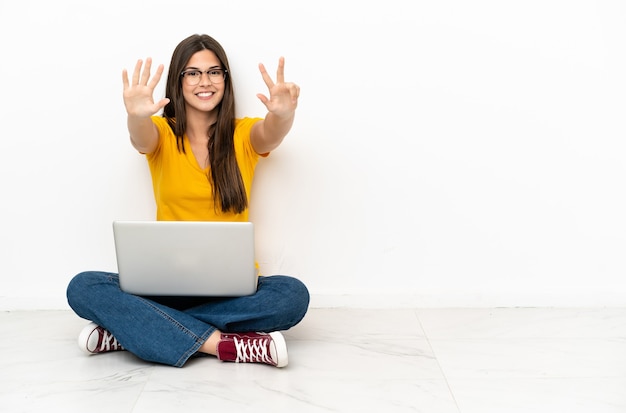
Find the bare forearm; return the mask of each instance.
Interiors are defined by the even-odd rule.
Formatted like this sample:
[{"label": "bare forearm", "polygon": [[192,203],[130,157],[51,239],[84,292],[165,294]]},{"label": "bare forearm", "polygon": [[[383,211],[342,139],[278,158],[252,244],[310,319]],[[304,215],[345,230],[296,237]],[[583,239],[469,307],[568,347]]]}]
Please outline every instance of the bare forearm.
[{"label": "bare forearm", "polygon": [[158,132],[150,117],[138,117],[129,115],[127,119],[127,125],[132,145],[140,152],[145,153],[150,153],[155,147],[158,140]]},{"label": "bare forearm", "polygon": [[295,112],[292,112],[288,117],[280,117],[270,112],[265,118],[263,125],[264,146],[270,147],[270,150],[274,149],[279,146],[292,127],[295,117]]}]

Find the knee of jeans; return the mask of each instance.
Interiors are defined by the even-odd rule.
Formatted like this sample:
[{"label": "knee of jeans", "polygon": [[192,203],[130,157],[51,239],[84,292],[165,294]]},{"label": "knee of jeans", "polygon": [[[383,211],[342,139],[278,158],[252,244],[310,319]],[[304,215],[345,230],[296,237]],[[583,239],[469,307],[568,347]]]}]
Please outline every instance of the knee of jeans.
[{"label": "knee of jeans", "polygon": [[296,291],[297,296],[299,297],[299,301],[301,304],[305,313],[308,308],[310,300],[310,295],[308,289],[304,283],[298,279],[294,279],[294,284]]},{"label": "knee of jeans", "polygon": [[77,301],[83,297],[83,292],[87,289],[89,274],[89,272],[83,272],[74,276],[70,281],[67,287],[66,292],[67,299],[70,307],[74,308]]},{"label": "knee of jeans", "polygon": [[301,321],[304,317],[308,309],[310,301],[310,295],[308,289],[304,283],[298,279],[293,277],[283,276],[281,280],[284,284],[284,291],[289,292],[285,297],[285,302],[284,304],[287,309],[292,315],[295,324]]},{"label": "knee of jeans", "polygon": [[107,273],[91,271],[85,271],[74,276],[69,283],[66,290],[66,294],[69,306],[73,308],[81,302],[88,302],[91,300],[90,293],[94,292],[94,285],[102,284],[103,278]]},{"label": "knee of jeans", "polygon": [[310,301],[310,296],[307,286],[299,280],[296,281],[299,283],[299,306],[298,323],[303,319],[307,312],[309,307]]}]

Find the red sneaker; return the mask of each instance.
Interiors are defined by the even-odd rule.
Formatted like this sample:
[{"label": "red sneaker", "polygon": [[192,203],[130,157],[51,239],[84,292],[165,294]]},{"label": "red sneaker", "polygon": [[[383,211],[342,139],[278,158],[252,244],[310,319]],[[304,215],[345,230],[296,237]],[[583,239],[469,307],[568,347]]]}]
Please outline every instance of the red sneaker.
[{"label": "red sneaker", "polygon": [[111,351],[125,350],[113,335],[107,330],[92,322],[85,327],[84,327],[79,336],[78,340],[79,348],[89,354],[94,354]]},{"label": "red sneaker", "polygon": [[217,346],[217,358],[222,361],[263,363],[278,367],[285,367],[288,363],[288,356],[286,344],[284,338],[280,332],[273,332],[271,333],[257,333],[221,334],[221,338]]}]

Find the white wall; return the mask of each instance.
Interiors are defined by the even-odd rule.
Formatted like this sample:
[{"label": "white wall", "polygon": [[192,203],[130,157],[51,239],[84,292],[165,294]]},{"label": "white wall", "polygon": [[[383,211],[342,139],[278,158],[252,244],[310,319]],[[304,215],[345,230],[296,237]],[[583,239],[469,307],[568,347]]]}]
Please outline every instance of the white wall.
[{"label": "white wall", "polygon": [[154,209],[146,163],[128,144],[121,90],[121,71],[148,55],[167,66],[175,44],[191,33],[210,33],[224,45],[232,62],[240,115],[265,115],[256,93],[266,91],[256,65],[264,61],[273,73],[279,55],[286,56],[286,77],[302,86],[296,124],[282,147],[259,165],[253,193],[252,218],[257,227],[259,259],[265,272],[295,274],[309,285],[315,306],[447,306],[622,305],[626,302],[625,217],[626,7],[622,1],[586,0],[488,1],[276,1],[70,1],[0,0],[0,27],[3,131],[0,143],[2,285],[0,289],[0,309],[65,308],[65,286],[76,272],[93,269],[116,271],[110,221],[117,219],[153,219]]}]

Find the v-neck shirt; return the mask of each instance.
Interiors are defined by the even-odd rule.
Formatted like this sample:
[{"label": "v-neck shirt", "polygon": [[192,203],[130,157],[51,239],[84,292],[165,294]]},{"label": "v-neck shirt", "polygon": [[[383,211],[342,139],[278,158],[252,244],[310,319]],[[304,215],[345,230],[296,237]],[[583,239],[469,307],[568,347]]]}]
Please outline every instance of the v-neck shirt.
[{"label": "v-neck shirt", "polygon": [[[152,120],[159,130],[159,141],[156,149],[151,153],[146,155],[151,175],[156,206],[157,220],[196,221],[248,221],[248,208],[239,214],[221,212],[216,206],[212,194],[212,188],[208,176],[209,168],[201,168],[194,155],[187,137],[183,137],[184,151],[179,151],[175,134],[164,117],[153,116]],[[236,158],[245,188],[246,195],[249,201],[255,168],[261,156],[254,151],[250,139],[250,132],[253,125],[262,118],[245,118],[235,119],[234,144]]]}]

